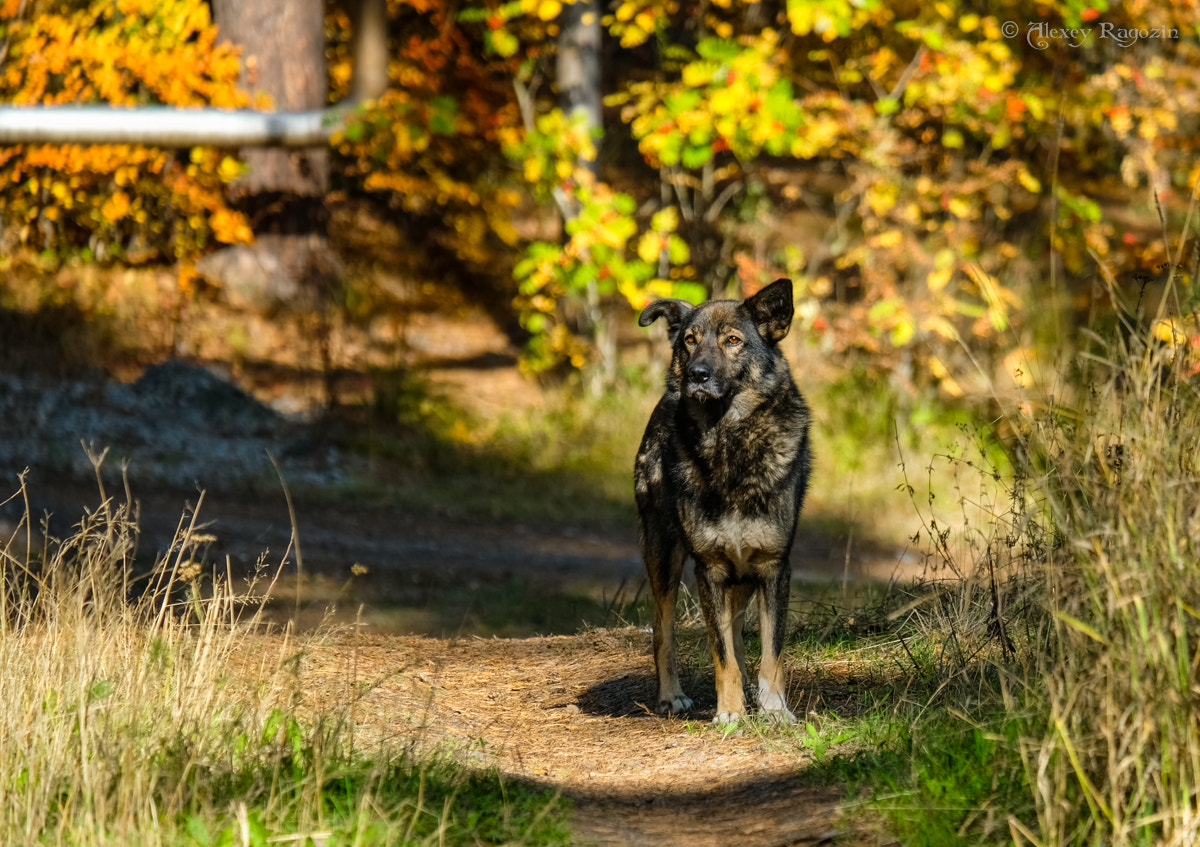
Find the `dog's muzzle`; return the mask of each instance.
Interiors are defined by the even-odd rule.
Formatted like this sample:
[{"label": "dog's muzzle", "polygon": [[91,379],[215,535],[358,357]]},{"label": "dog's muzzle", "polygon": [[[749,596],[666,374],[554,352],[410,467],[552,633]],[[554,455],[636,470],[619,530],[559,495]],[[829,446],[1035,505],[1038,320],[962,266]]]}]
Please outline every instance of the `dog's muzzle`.
[{"label": "dog's muzzle", "polygon": [[700,361],[690,364],[686,371],[687,380],[685,388],[685,394],[688,398],[702,401],[720,399],[722,393],[719,386],[714,378],[713,369],[708,363]]}]

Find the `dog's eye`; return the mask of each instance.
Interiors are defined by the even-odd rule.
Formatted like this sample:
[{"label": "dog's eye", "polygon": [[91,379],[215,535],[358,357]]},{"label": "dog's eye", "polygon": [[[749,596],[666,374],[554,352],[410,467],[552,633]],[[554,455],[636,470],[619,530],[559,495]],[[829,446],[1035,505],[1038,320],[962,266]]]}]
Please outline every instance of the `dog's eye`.
[{"label": "dog's eye", "polygon": [[689,345],[693,345],[697,343],[696,335],[690,333],[685,336],[685,343]]},{"label": "dog's eye", "polygon": [[731,347],[735,347],[741,344],[743,342],[739,337],[730,335],[726,340],[727,346]]}]

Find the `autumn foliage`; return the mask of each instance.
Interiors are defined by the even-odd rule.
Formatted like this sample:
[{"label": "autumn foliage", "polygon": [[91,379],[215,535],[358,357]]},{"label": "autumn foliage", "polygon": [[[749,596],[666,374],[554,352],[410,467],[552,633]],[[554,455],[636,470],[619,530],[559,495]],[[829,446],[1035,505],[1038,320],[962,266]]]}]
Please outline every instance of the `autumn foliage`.
[{"label": "autumn foliage", "polygon": [[[726,0],[696,6],[674,0],[617,0],[603,21],[613,39],[641,60],[618,65],[606,134],[634,140],[644,164],[642,191],[627,199],[575,175],[560,184],[587,206],[608,195],[599,230],[576,225],[565,245],[534,245],[537,270],[521,281],[523,293],[535,288],[544,317],[526,318],[534,331],[560,313],[550,303],[572,292],[561,280],[607,272],[619,278],[617,288],[635,308],[677,278],[697,279],[712,294],[741,295],[782,274],[797,279],[802,323],[832,351],[867,351],[883,366],[916,356],[920,375],[953,394],[961,391],[943,359],[967,340],[981,347],[1021,344],[1028,336],[1025,303],[1054,301],[1053,275],[1081,289],[1102,276],[1159,265],[1168,258],[1162,232],[1123,231],[1117,220],[1153,219],[1157,208],[1181,216],[1199,174],[1194,158],[1200,85],[1194,4],[1012,4],[984,15],[965,3],[901,4],[820,0],[777,5]],[[537,38],[544,24],[522,4],[496,4],[487,20],[521,38]],[[638,255],[623,263],[593,249],[596,242],[615,247],[614,233]],[[792,219],[824,226],[793,241],[783,234]],[[677,249],[654,237],[669,210]],[[1089,26],[1090,39],[1078,43],[1056,32]]]},{"label": "autumn foliage", "polygon": [[[0,150],[0,223],[5,241],[61,252],[81,251],[98,258],[190,260],[214,243],[244,241],[253,237],[244,218],[226,204],[224,185],[242,171],[234,157],[208,148],[179,152],[129,145],[78,146],[18,145]],[[129,106],[152,105],[246,107],[248,99],[235,86],[240,66],[236,50],[218,44],[206,4],[200,0],[98,0],[88,3],[27,4],[9,0],[0,11],[4,29],[5,60],[0,76],[0,99],[19,105],[108,103]]]},{"label": "autumn foliage", "polygon": [[[337,190],[381,201],[405,224],[426,231],[473,273],[507,276],[530,343],[528,364],[535,369],[591,361],[605,318],[621,320],[652,296],[740,296],[784,274],[796,280],[800,330],[830,353],[866,353],[881,368],[904,363],[914,380],[959,393],[948,357],[968,341],[984,350],[1030,343],[1029,302],[1067,309],[1099,279],[1173,260],[1160,223],[1181,219],[1198,176],[1195,139],[1200,133],[1198,4],[1154,0],[1116,5],[1069,0],[981,8],[955,0],[890,5],[876,0],[711,1],[615,0],[603,6],[605,127],[595,138],[559,104],[553,75],[562,0],[389,0],[390,88],[354,116],[334,141]],[[17,148],[0,152],[0,183],[7,240],[43,247],[87,247],[97,255],[194,256],[217,242],[249,238],[244,221],[224,204],[223,183],[240,171],[236,159],[209,150],[177,155],[147,148]],[[18,103],[96,102],[240,105],[236,53],[220,46],[200,0],[10,3],[5,6],[5,98]],[[329,7],[331,100],[349,92],[351,18],[338,3]],[[561,237],[538,237],[521,219],[559,215]]]}]

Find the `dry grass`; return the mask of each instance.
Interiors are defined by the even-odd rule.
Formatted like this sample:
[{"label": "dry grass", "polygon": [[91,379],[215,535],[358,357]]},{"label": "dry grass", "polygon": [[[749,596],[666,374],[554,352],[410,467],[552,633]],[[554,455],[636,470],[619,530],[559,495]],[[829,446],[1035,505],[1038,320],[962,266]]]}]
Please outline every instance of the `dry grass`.
[{"label": "dry grass", "polygon": [[64,539],[45,538],[30,524],[29,511],[3,551],[3,591],[0,595],[0,675],[5,693],[0,708],[0,838],[8,843],[118,840],[157,829],[198,804],[194,781],[199,771],[235,770],[243,763],[230,760],[230,737],[260,738],[271,712],[287,706],[291,682],[265,659],[261,684],[251,691],[229,684],[225,662],[246,628],[254,626],[254,613],[239,623],[243,610],[227,578],[215,581],[208,599],[198,597],[199,567],[191,558],[205,538],[193,519],[181,524],[170,555],[135,580],[137,529],[132,503],[105,499],[99,508],[83,517],[74,536]]},{"label": "dry grass", "polygon": [[[1196,353],[1185,344],[1165,344],[1131,321],[1126,330],[1109,339],[1094,338],[1092,350],[1078,357],[1072,396],[1010,413],[1014,473],[1004,481],[1008,497],[992,501],[989,514],[958,542],[931,521],[925,529],[936,560],[959,580],[916,599],[906,618],[949,663],[940,702],[990,739],[1017,744],[1016,770],[992,784],[990,797],[1007,796],[1008,814],[993,819],[988,840],[1041,845],[1188,845],[1200,840],[1200,578],[1200,385],[1196,378]],[[996,750],[991,761],[1001,774],[1007,754]]]},{"label": "dry grass", "polygon": [[1046,508],[1063,543],[1069,545],[1069,562],[1045,572],[1051,631],[1040,641],[1044,650],[1037,680],[1046,704],[1044,735],[1025,741],[1023,753],[1038,812],[1038,843],[1192,844],[1200,837],[1200,620],[1196,599],[1200,592],[1200,394],[1183,351],[1135,338],[1108,345],[1085,366],[1086,399],[1075,415],[1048,414],[1030,422],[1026,440]]},{"label": "dry grass", "polygon": [[[410,738],[377,739],[368,748],[356,738],[353,717],[360,690],[353,682],[332,688],[318,709],[302,709],[302,669],[309,648],[329,633],[317,632],[298,640],[285,630],[265,640],[260,634],[261,603],[250,600],[266,585],[235,586],[230,576],[201,563],[200,551],[209,541],[195,511],[183,517],[170,550],[149,566],[139,564],[136,508],[127,490],[123,503],[101,489],[101,506],[83,516],[74,533],[66,539],[47,538],[26,516],[0,548],[0,775],[0,844],[265,844],[268,839],[317,843],[561,843],[565,836],[558,804],[538,793],[506,787],[494,776],[466,774],[458,765],[410,757]],[[259,577],[278,578],[260,568]]]}]

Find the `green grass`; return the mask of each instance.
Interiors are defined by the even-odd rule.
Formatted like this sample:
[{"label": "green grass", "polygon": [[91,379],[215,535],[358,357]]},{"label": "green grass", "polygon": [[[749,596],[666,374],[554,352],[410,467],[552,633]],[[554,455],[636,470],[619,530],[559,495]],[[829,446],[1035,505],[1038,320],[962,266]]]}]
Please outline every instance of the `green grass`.
[{"label": "green grass", "polygon": [[346,495],[386,501],[411,512],[550,526],[570,525],[598,529],[633,525],[632,472],[634,456],[656,395],[636,373],[602,398],[584,397],[570,387],[547,392],[545,403],[522,412],[504,413],[487,418],[467,413],[416,376],[393,373],[375,375],[375,401],[369,408],[347,411],[351,418],[349,449],[375,463],[374,484],[358,482]]},{"label": "green grass", "polygon": [[13,536],[0,543],[0,792],[0,844],[135,844],[204,845],[290,843],[359,844],[567,844],[567,804],[548,793],[459,765],[455,758],[418,758],[411,737],[386,743],[358,737],[351,711],[359,692],[349,683],[328,708],[300,710],[299,668],[305,660],[307,637],[287,635],[272,642],[279,655],[265,658],[254,634],[260,612],[236,598],[229,578],[217,572],[201,591],[201,568],[191,557],[206,543],[194,517],[184,519],[170,551],[140,578],[133,569],[138,533],[133,506],[102,496],[100,507],[84,515],[72,536],[60,539],[41,537],[27,514]]}]

